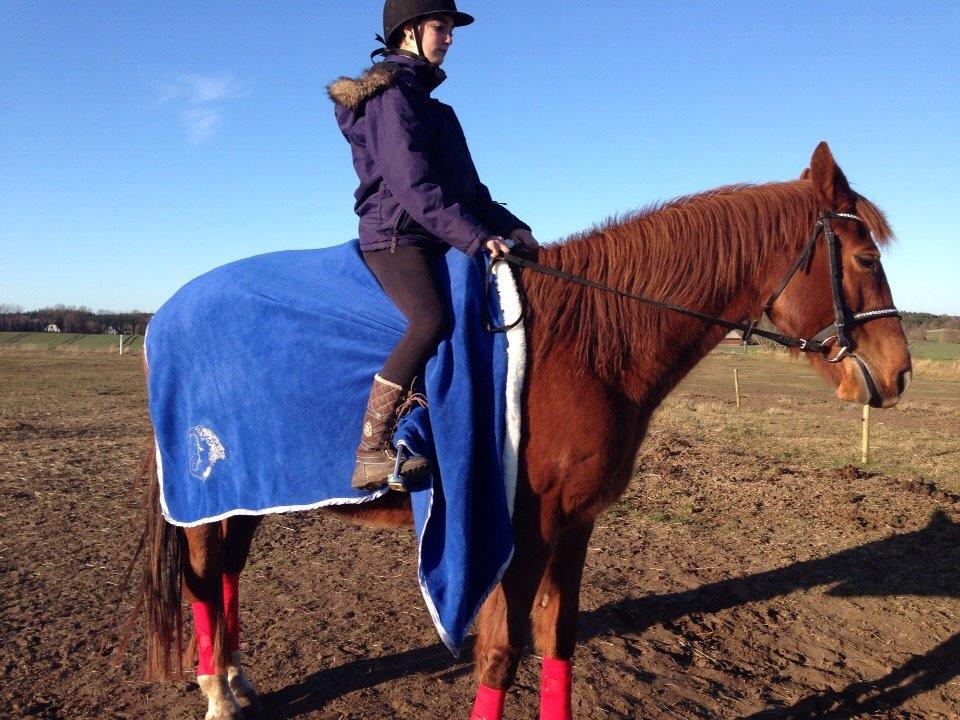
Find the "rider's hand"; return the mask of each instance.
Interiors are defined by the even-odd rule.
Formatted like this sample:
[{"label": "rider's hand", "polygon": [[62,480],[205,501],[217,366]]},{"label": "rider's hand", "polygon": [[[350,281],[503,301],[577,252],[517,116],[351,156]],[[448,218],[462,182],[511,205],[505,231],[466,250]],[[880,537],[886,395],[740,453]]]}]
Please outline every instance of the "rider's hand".
[{"label": "rider's hand", "polygon": [[510,239],[514,240],[520,243],[529,250],[535,251],[539,248],[539,244],[532,234],[532,231],[523,228],[519,228],[512,231],[509,235]]},{"label": "rider's hand", "polygon": [[485,248],[490,254],[492,258],[496,259],[510,252],[510,247],[501,236],[489,236],[485,243]]}]

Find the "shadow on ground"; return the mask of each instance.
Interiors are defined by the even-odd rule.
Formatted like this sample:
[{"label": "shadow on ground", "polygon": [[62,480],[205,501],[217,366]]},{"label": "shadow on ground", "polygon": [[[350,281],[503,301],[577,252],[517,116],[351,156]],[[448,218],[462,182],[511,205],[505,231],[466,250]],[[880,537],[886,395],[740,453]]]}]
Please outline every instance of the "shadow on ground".
[{"label": "shadow on ground", "polygon": [[[641,633],[652,624],[674,620],[693,613],[713,613],[742,604],[770,599],[800,590],[829,585],[830,596],[937,596],[960,597],[960,526],[938,511],[923,530],[894,536],[828,556],[748,576],[708,584],[689,591],[621,600],[581,614],[580,637],[584,641],[598,636]],[[960,633],[921,656],[916,657],[877,680],[853,683],[839,691],[828,691],[808,696],[790,706],[771,708],[750,716],[748,720],[792,720],[809,719],[838,720],[896,708],[913,697],[948,683],[960,674]],[[334,698],[414,673],[438,674],[450,679],[471,673],[472,637],[466,645],[460,660],[453,660],[442,644],[376,658],[366,658],[317,672],[288,688],[264,696],[263,720],[281,720],[320,710]]]}]

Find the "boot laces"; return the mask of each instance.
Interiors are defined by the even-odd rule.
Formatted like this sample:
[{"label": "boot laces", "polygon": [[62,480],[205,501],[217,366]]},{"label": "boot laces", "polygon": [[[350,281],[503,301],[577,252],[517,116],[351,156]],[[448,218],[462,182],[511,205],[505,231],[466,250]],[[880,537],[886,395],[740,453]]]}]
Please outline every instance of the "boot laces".
[{"label": "boot laces", "polygon": [[428,408],[427,400],[424,394],[415,392],[411,390],[406,397],[397,408],[396,414],[397,420],[410,412],[416,407]]}]

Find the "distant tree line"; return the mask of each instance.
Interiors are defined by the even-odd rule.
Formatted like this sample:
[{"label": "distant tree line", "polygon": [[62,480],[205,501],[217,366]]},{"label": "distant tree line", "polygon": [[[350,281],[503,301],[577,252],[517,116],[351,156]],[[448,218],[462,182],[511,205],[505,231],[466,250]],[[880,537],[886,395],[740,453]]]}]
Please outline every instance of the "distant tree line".
[{"label": "distant tree line", "polygon": [[[925,340],[927,331],[941,329],[960,329],[960,316],[955,316],[943,314],[937,315],[928,313],[902,311],[902,326],[909,342],[921,342]],[[776,330],[765,315],[760,324],[761,329]]]},{"label": "distant tree line", "polygon": [[[143,334],[152,314],[135,310],[127,312],[116,312],[102,309],[94,312],[87,308],[59,305],[25,312],[20,306],[0,303],[0,331],[32,332],[45,330],[48,325],[55,324],[62,332],[95,334],[104,333],[111,327],[124,334]],[[960,329],[960,317],[917,312],[903,312],[902,322],[909,341],[923,341],[927,331],[937,329]]]},{"label": "distant tree line", "polygon": [[[902,326],[909,342],[921,342],[925,340],[927,331],[941,329],[960,329],[960,316],[955,316],[943,314],[937,315],[928,313],[902,311]],[[764,314],[758,327],[765,330],[778,330]],[[768,345],[776,345],[771,341],[758,337],[755,339],[761,344]]]},{"label": "distant tree line", "polygon": [[20,306],[0,303],[0,331],[31,332],[43,331],[51,324],[55,324],[61,332],[71,333],[100,334],[108,331],[111,327],[121,334],[144,334],[152,314],[135,310],[128,312],[116,312],[108,310],[99,310],[95,312],[85,307],[74,307],[61,304],[26,312]]},{"label": "distant tree line", "polygon": [[902,321],[908,340],[912,342],[924,341],[926,331],[940,329],[955,329],[960,330],[960,317],[948,315],[936,315],[928,313],[914,312],[902,312]]}]

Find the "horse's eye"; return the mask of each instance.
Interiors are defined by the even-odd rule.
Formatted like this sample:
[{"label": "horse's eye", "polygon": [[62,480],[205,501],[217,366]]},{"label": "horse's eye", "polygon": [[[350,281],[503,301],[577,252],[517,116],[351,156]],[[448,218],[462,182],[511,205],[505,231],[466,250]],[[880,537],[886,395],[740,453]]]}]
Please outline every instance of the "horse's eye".
[{"label": "horse's eye", "polygon": [[876,257],[865,255],[856,255],[856,260],[861,267],[867,270],[875,270],[878,266],[879,261]]}]

